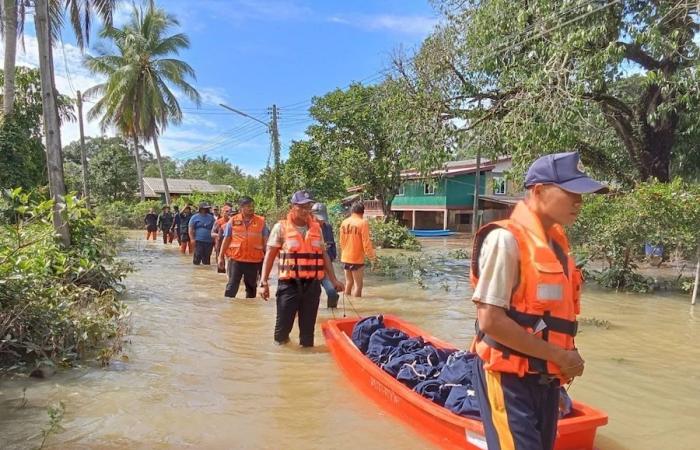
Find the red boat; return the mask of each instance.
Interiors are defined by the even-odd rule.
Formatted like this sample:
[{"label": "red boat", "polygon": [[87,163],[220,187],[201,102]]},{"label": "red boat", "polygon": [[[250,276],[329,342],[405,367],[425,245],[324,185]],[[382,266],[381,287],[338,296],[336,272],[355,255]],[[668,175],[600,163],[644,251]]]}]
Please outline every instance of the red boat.
[{"label": "red boat", "polygon": [[[420,395],[398,381],[375,364],[360,351],[351,340],[352,331],[355,324],[359,319],[353,318],[326,321],[322,326],[323,333],[328,346],[340,367],[354,384],[383,408],[406,422],[427,438],[444,449],[487,449],[481,421],[460,416]],[[559,421],[555,449],[560,450],[578,450],[593,449],[595,435],[597,427],[607,424],[607,414],[578,402],[574,401],[572,413]],[[455,347],[436,338],[394,316],[384,315],[384,326],[398,329],[412,337],[419,336],[436,347],[450,349]]]}]

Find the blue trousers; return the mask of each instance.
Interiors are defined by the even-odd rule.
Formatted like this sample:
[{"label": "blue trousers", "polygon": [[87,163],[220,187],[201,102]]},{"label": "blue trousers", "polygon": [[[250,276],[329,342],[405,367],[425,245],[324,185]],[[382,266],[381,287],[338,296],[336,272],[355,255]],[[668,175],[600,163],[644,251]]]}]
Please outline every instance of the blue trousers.
[{"label": "blue trousers", "polygon": [[559,400],[559,380],[543,384],[540,375],[527,375],[521,378],[514,374],[488,371],[483,369],[483,361],[477,357],[476,383],[475,387],[489,450],[550,450],[554,448],[557,428]]},{"label": "blue trousers", "polygon": [[327,308],[336,308],[338,303],[339,295],[333,284],[326,275],[321,282],[322,285],[326,293],[327,297]]}]

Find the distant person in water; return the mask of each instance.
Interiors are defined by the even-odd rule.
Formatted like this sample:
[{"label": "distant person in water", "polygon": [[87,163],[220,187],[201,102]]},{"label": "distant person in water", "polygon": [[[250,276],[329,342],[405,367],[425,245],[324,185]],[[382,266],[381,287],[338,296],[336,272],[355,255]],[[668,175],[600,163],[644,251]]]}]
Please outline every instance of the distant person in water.
[{"label": "distant person in water", "polygon": [[[332,227],[328,215],[326,206],[322,203],[315,203],[312,209],[312,216],[320,223],[323,237],[326,247],[326,251],[331,262],[335,261],[337,257],[337,250]],[[327,296],[327,308],[336,308],[338,303],[339,295],[334,285],[327,275],[321,282]]]},{"label": "distant person in water", "polygon": [[171,231],[173,224],[174,219],[172,214],[168,205],[164,205],[162,209],[162,213],[158,217],[158,229],[160,229],[162,234],[164,244],[168,244],[172,242],[173,236]]},{"label": "distant person in water", "polygon": [[173,222],[170,230],[171,234],[176,241],[178,246],[180,245],[180,226],[179,228],[180,219],[179,217],[180,213],[178,205],[173,205]]},{"label": "distant person in water", "polygon": [[346,281],[345,286],[345,294],[357,297],[361,297],[363,288],[365,261],[365,257],[375,262],[376,256],[370,237],[369,223],[363,218],[364,212],[364,205],[360,202],[355,202],[351,208],[351,216],[343,221],[340,228],[341,261],[343,264]]},{"label": "distant person in water", "polygon": [[197,265],[201,264],[206,265],[210,265],[210,261],[214,243],[212,235],[212,230],[215,222],[215,218],[211,213],[211,206],[206,202],[201,202],[199,206],[199,210],[197,214],[193,215],[189,222],[188,228],[189,232],[189,241],[194,243],[193,265]]},{"label": "distant person in water", "polygon": [[146,240],[152,239],[155,241],[157,237],[157,233],[158,225],[157,227],[158,219],[158,215],[155,214],[155,210],[151,207],[146,215],[144,220],[146,231]]},{"label": "distant person in water", "polygon": [[186,254],[192,254],[193,250],[193,241],[190,241],[189,234],[189,222],[192,216],[192,211],[190,205],[186,205],[183,210],[179,215],[178,224],[180,244],[180,249],[181,253]]}]

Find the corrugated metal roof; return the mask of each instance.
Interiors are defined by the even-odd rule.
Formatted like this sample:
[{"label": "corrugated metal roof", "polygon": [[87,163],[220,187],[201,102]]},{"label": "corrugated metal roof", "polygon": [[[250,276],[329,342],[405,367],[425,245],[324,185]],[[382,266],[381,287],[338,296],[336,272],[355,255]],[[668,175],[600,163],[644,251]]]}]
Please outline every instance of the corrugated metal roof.
[{"label": "corrugated metal roof", "polygon": [[[225,192],[232,191],[233,187],[226,185],[214,185],[205,180],[189,179],[183,179],[167,178],[168,185],[170,193],[175,194],[190,194],[194,192],[210,193]],[[163,183],[161,178],[149,177],[143,177],[146,197],[160,197],[160,194],[164,193]]]}]

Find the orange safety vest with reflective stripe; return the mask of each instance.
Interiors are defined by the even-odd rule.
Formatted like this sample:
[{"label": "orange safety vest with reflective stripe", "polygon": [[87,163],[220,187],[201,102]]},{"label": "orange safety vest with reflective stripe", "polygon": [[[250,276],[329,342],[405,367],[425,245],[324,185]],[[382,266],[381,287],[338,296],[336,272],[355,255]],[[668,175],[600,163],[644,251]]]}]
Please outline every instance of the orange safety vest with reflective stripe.
[{"label": "orange safety vest with reflective stripe", "polygon": [[263,233],[265,222],[264,216],[254,215],[246,227],[242,214],[237,214],[232,217],[229,222],[231,225],[231,240],[226,252],[226,256],[236,261],[259,263],[264,259],[264,242]]},{"label": "orange safety vest with reflective stripe", "polygon": [[284,238],[284,242],[279,255],[279,280],[300,279],[315,279],[322,280],[325,276],[324,272],[323,247],[322,231],[319,223],[311,219],[308,224],[308,230],[304,238],[294,225],[291,219],[291,215],[288,215],[286,220],[279,220],[280,230]]},{"label": "orange safety vest with reflective stripe", "polygon": [[[479,257],[482,244],[487,234],[497,228],[503,228],[511,232],[517,241],[519,252],[519,282],[512,295],[507,315],[530,333],[564,349],[571,350],[575,348],[574,338],[578,328],[576,317],[580,312],[581,273],[571,255],[568,240],[562,227],[557,224],[545,232],[539,220],[523,201],[516,205],[510,219],[487,224],[479,230],[475,238],[471,266],[471,283],[474,288],[479,278]],[[484,368],[492,371],[512,373],[522,377],[530,373],[538,373],[560,378],[564,383],[569,381],[562,378],[560,368],[554,363],[526,355],[499,343],[479,329],[477,321],[476,334],[471,347],[484,362]]]}]

